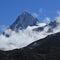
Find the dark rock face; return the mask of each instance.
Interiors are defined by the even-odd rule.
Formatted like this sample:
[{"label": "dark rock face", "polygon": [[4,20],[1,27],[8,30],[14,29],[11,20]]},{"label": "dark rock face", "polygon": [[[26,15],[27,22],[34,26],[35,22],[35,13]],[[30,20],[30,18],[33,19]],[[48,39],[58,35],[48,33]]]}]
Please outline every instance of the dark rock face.
[{"label": "dark rock face", "polygon": [[29,45],[21,49],[19,49],[8,51],[0,51],[0,60],[60,60],[60,33],[58,33],[50,35],[43,39],[36,41]]}]

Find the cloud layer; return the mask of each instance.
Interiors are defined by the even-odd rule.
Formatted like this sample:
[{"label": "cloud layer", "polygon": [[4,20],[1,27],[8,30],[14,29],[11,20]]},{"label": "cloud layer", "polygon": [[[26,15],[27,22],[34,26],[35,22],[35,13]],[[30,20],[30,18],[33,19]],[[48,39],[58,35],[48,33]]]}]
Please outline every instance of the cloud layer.
[{"label": "cloud layer", "polygon": [[[14,31],[13,31],[10,29],[9,29],[4,33],[9,34],[11,36],[8,38],[4,35],[0,35],[0,50],[10,50],[14,49],[18,48],[16,49],[24,47],[33,42],[39,39],[46,37],[48,35],[44,35],[45,32],[39,32],[33,31],[31,30],[35,27],[28,27],[27,29],[23,30],[19,30],[19,32],[18,33]],[[7,32],[8,32],[9,33],[7,33]]]}]

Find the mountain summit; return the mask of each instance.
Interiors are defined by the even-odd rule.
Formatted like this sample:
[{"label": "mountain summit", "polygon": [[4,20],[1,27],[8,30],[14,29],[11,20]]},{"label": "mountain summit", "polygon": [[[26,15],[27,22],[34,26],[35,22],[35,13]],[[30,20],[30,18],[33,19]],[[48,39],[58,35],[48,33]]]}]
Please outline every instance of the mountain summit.
[{"label": "mountain summit", "polygon": [[16,20],[10,27],[12,30],[19,29],[24,29],[28,27],[28,26],[32,26],[36,25],[37,22],[39,22],[38,19],[34,17],[29,13],[25,11],[26,12],[24,12],[19,16],[18,17]]}]

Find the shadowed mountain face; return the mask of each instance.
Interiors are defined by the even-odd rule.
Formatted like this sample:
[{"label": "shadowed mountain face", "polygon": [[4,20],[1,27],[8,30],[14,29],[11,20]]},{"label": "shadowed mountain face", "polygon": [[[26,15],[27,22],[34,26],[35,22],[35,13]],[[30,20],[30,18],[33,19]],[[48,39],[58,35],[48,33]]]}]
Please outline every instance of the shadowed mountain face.
[{"label": "shadowed mountain face", "polygon": [[29,26],[34,26],[38,23],[36,22],[39,22],[37,18],[33,17],[30,13],[26,12],[24,12],[19,16],[18,17],[16,20],[10,27],[12,30],[23,29],[27,28]]},{"label": "shadowed mountain face", "polygon": [[0,60],[60,60],[60,33],[58,33],[50,35],[43,39],[36,41],[25,47],[21,49],[14,50],[8,51],[0,51]]}]

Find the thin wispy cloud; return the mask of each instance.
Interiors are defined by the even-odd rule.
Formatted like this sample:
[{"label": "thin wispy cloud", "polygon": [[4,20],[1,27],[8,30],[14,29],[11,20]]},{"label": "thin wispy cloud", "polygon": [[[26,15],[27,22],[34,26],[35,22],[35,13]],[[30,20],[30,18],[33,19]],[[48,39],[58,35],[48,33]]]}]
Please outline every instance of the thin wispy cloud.
[{"label": "thin wispy cloud", "polygon": [[60,11],[57,11],[57,17],[55,17],[56,22],[59,23],[60,23]]},{"label": "thin wispy cloud", "polygon": [[48,17],[46,17],[43,21],[44,23],[49,24],[51,21],[52,20]]},{"label": "thin wispy cloud", "polygon": [[42,13],[43,15],[43,9],[42,8],[38,9],[38,11],[31,14],[34,16],[38,18],[39,18]]},{"label": "thin wispy cloud", "polygon": [[[32,13],[33,16],[37,18],[39,18],[39,20],[40,20],[44,23],[49,24],[51,21],[50,17],[46,17],[46,13],[45,15],[46,11],[46,10],[42,8],[41,8],[36,12]],[[43,16],[43,20],[42,18]]]},{"label": "thin wispy cloud", "polygon": [[33,13],[32,15],[37,18],[40,16],[36,13]]},{"label": "thin wispy cloud", "polygon": [[0,33],[2,33],[4,31],[6,31],[4,30],[8,27],[4,25],[0,25]]}]

